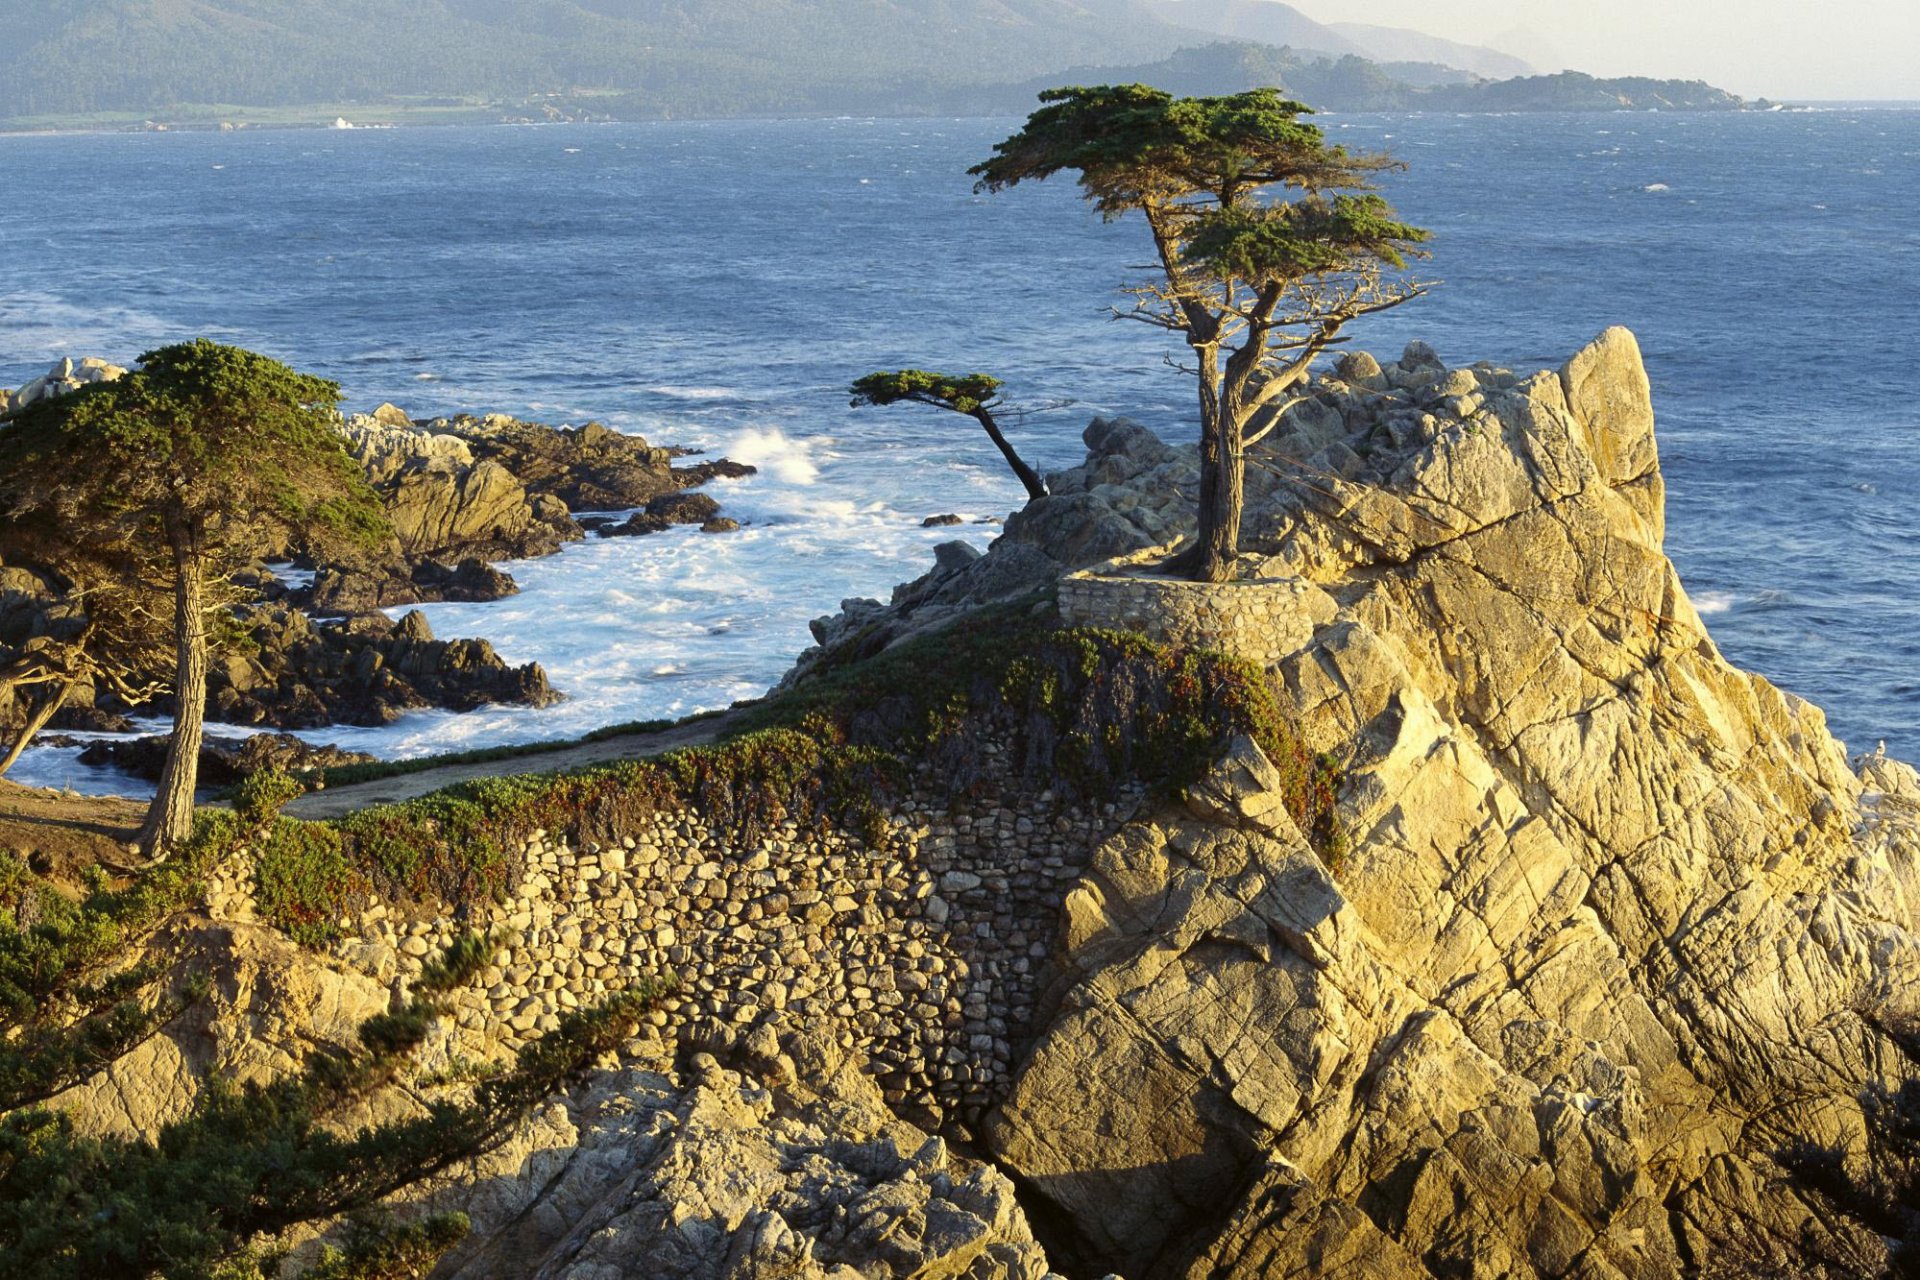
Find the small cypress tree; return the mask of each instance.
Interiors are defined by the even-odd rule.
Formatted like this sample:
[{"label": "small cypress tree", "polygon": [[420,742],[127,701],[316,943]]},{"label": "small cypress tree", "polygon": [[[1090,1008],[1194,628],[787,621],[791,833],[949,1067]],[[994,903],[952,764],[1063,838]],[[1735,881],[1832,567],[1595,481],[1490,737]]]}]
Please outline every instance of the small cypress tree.
[{"label": "small cypress tree", "polygon": [[884,406],[902,402],[921,404],[962,414],[978,421],[1024,487],[1030,501],[1049,496],[1044,480],[1021,458],[1004,435],[996,416],[1003,408],[999,395],[1002,382],[980,372],[958,377],[914,369],[889,372],[877,372],[858,379],[850,388],[853,408],[872,405]]},{"label": "small cypress tree", "polygon": [[161,857],[190,837],[207,690],[210,617],[226,605],[221,592],[234,570],[272,545],[288,542],[319,553],[349,545],[373,546],[392,536],[381,506],[331,427],[339,387],[257,354],[203,339],[150,351],[127,377],[30,405],[0,427],[0,512],[24,529],[58,572],[68,560],[107,568],[123,585],[162,591],[171,597],[176,713],[167,761],[140,840],[150,856]]}]

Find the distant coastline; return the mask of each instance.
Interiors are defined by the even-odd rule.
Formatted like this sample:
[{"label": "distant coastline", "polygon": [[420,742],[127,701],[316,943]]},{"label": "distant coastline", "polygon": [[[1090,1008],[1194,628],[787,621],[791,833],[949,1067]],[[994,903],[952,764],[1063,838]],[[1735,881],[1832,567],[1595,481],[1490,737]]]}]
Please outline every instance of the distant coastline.
[{"label": "distant coastline", "polygon": [[[672,113],[626,116],[585,114],[555,119],[516,116],[503,109],[506,104],[463,110],[414,110],[385,103],[227,109],[225,115],[202,114],[204,109],[188,105],[173,113],[136,118],[126,113],[48,118],[44,121],[0,119],[0,137],[42,137],[176,133],[230,133],[274,131],[356,132],[439,127],[530,127],[668,122],[863,119],[995,118],[1017,116],[1017,109],[945,111]],[[1628,106],[1609,108],[1522,107],[1506,106],[1476,111],[1434,106],[1322,109],[1321,116],[1446,114],[1451,115],[1563,115],[1652,114],[1669,111],[1699,114],[1712,110],[1750,114],[1801,113],[1849,110],[1920,111],[1920,100],[1814,100],[1778,102],[1763,99],[1735,108]]]},{"label": "distant coastline", "polygon": [[1424,83],[1385,65],[1354,57],[1331,58],[1244,40],[1224,40],[1178,50],[1153,62],[1069,64],[1026,79],[979,84],[894,85],[881,90],[823,81],[791,93],[762,93],[723,83],[682,91],[596,87],[527,93],[478,90],[464,95],[388,92],[356,98],[326,98],[304,103],[245,104],[229,101],[0,116],[0,133],[19,134],[394,128],[406,126],[507,124],[518,125],[696,120],[981,118],[1024,115],[1042,90],[1059,84],[1145,83],[1182,95],[1226,94],[1270,86],[1327,114],[1437,112],[1451,114],[1782,111],[1811,106],[1745,98],[1700,80],[1593,76],[1573,71],[1494,80],[1470,76]]}]

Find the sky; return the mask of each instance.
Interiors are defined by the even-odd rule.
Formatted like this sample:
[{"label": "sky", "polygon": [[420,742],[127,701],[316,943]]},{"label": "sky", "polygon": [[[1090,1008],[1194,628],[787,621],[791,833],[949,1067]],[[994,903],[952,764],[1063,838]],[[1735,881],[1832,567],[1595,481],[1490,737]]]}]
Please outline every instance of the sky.
[{"label": "sky", "polygon": [[1452,39],[1506,48],[1551,71],[1550,60],[1599,75],[1637,74],[1705,80],[1745,96],[1780,99],[1920,99],[1920,0],[1289,0],[1296,8],[1320,22],[1344,21],[1409,27]]}]

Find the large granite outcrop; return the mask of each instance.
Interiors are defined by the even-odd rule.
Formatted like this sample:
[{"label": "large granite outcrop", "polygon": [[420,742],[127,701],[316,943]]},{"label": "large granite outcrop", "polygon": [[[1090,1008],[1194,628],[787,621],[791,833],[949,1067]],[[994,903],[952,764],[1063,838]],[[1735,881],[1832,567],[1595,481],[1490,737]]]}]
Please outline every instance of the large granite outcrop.
[{"label": "large granite outcrop", "polygon": [[383,412],[382,416],[353,416],[339,428],[350,452],[379,496],[395,529],[402,555],[409,561],[425,559],[452,562],[471,557],[486,560],[519,559],[548,554],[581,535],[564,502],[556,497],[538,498],[510,468],[492,457],[478,456],[466,438],[430,427],[415,427],[400,414]]},{"label": "large granite outcrop", "polygon": [[[752,475],[754,469],[721,458],[675,467],[683,451],[653,447],[647,441],[592,422],[577,428],[556,428],[497,414],[436,419],[416,425],[398,408],[385,404],[372,414],[345,418],[339,431],[387,509],[397,535],[397,547],[364,563],[321,568],[310,601],[317,610],[346,613],[435,600],[493,600],[517,590],[511,579],[485,562],[545,556],[592,531],[600,534],[652,532],[678,522],[720,526],[718,503],[706,495],[685,492],[714,478]],[[576,521],[575,513],[637,510],[625,524],[603,516]]]},{"label": "large granite outcrop", "polygon": [[516,559],[548,554],[584,534],[573,513],[641,509],[714,478],[752,475],[753,469],[720,458],[680,468],[672,465],[681,452],[652,446],[645,440],[591,422],[579,428],[556,428],[500,416],[441,418],[416,425],[393,406],[383,406],[373,415],[353,415],[340,426],[348,447],[382,497],[408,560]]},{"label": "large granite outcrop", "polygon": [[1131,1279],[1224,1275],[1668,1277],[1690,1274],[1873,1274],[1885,1242],[1812,1196],[1791,1177],[1794,1153],[1827,1149],[1865,1178],[1871,1107],[1916,1075],[1907,1026],[1920,1008],[1920,778],[1884,756],[1850,762],[1817,709],[1723,660],[1661,549],[1662,494],[1648,381],[1631,333],[1613,329],[1556,374],[1446,369],[1422,347],[1387,368],[1355,356],[1270,438],[1261,461],[1282,477],[1250,509],[1248,574],[1297,580],[1302,643],[1275,665],[1313,746],[1344,758],[1344,856],[1325,860],[1267,803],[1276,781],[1242,753],[1213,788],[1238,803],[1196,802],[1130,826],[1102,848],[1067,907],[1052,996],[1056,1012],[990,1129],[994,1153],[1062,1219],[1059,1261],[1122,1268]]}]

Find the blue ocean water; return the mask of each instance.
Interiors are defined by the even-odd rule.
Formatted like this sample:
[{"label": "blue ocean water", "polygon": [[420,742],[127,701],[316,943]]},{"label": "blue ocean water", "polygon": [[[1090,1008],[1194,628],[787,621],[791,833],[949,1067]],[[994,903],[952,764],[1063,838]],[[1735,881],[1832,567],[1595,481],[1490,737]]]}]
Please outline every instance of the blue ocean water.
[{"label": "blue ocean water", "polygon": [[[511,660],[541,660],[570,699],[552,710],[415,715],[389,728],[312,735],[391,755],[568,735],[608,722],[684,713],[762,691],[807,643],[806,620],[920,573],[951,530],[921,530],[926,514],[999,517],[1018,503],[1019,489],[971,424],[927,411],[848,409],[844,386],[861,372],[906,364],[994,371],[1018,400],[1074,402],[1029,420],[1021,443],[1043,467],[1073,464],[1088,416],[1125,411],[1179,440],[1192,434],[1189,394],[1153,331],[1104,318],[1148,252],[1136,223],[1102,224],[1064,183],[977,197],[963,172],[1019,122],[845,120],[0,138],[10,195],[0,206],[0,385],[26,381],[62,355],[101,354],[125,363],[155,344],[203,334],[259,349],[341,382],[354,408],[391,400],[419,417],[468,409],[609,425],[759,463],[762,473],[718,492],[745,532],[594,542],[513,569],[524,594],[496,605],[429,607],[438,633],[488,635]],[[1825,706],[1843,739],[1920,758],[1920,413],[1912,392],[1920,326],[1920,110],[1837,110],[1763,115],[1326,116],[1339,142],[1393,151],[1410,166],[1386,184],[1404,215],[1435,230],[1432,296],[1357,330],[1357,343],[1388,355],[1418,336],[1455,364],[1490,359],[1519,369],[1556,365],[1608,324],[1637,330],[1652,370],[1670,498],[1669,548],[1727,655]],[[22,763],[21,779],[101,786],[58,752]],[[991,524],[956,531],[983,544]]]}]

